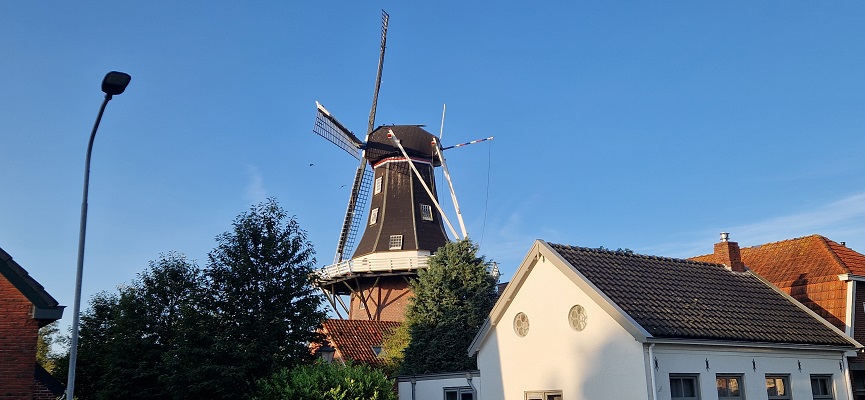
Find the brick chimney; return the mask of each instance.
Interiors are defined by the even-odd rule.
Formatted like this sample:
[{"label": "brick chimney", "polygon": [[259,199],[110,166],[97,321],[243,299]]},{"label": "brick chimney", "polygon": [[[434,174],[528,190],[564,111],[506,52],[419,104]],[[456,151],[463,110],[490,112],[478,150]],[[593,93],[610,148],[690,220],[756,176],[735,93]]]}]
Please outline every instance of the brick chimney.
[{"label": "brick chimney", "polygon": [[725,232],[721,232],[721,242],[714,244],[714,255],[716,263],[725,265],[730,270],[737,272],[745,272],[746,270],[745,266],[741,259],[740,253],[740,249],[737,242],[729,242],[729,233]]}]

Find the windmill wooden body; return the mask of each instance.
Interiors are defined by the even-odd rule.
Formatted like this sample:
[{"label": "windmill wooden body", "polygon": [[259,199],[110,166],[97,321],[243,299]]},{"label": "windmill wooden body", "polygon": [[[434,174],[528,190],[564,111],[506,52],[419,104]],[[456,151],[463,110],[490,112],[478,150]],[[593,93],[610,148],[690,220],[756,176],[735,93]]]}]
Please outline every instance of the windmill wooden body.
[{"label": "windmill wooden body", "polygon": [[[383,12],[381,52],[373,102],[365,140],[361,140],[319,103],[313,132],[327,139],[359,160],[333,264],[319,269],[317,285],[323,290],[335,312],[340,316],[355,320],[403,320],[410,293],[410,279],[416,276],[418,270],[426,267],[428,257],[449,240],[445,224],[455,238],[466,238],[466,231],[453,190],[440,143],[434,135],[424,130],[422,125],[389,125],[373,128],[385,49],[388,15]],[[435,167],[443,167],[459,221],[462,235],[457,232],[442,210],[436,192]],[[357,233],[363,223],[364,230],[356,250],[352,253]],[[363,219],[363,207],[369,202],[368,218]],[[343,299],[343,295],[350,298],[348,305]]]}]

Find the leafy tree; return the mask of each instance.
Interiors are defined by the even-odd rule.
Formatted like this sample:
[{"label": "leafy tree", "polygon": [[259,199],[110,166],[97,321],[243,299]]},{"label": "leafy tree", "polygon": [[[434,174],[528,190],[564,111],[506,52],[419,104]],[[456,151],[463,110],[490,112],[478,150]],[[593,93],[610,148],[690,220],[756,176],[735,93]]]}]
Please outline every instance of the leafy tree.
[{"label": "leafy tree", "polygon": [[315,260],[312,246],[294,218],[289,218],[274,199],[269,199],[237,217],[233,223],[233,230],[217,237],[217,247],[209,253],[209,269],[207,273],[212,289],[211,309],[216,315],[218,325],[214,330],[216,352],[208,359],[210,366],[217,366],[207,371],[221,382],[230,382],[230,390],[212,397],[239,398],[253,389],[254,382],[280,370],[311,362],[314,357],[308,349],[309,343],[322,340],[316,330],[326,316],[321,307],[322,299],[312,284],[312,276]]},{"label": "leafy tree", "polygon": [[399,325],[391,332],[384,335],[383,352],[380,356],[384,363],[382,369],[385,373],[391,376],[398,373],[404,358],[404,352],[411,339],[409,324],[404,322]]},{"label": "leafy tree", "polygon": [[406,374],[458,371],[476,369],[476,359],[467,355],[468,347],[495,303],[497,279],[490,274],[490,266],[483,257],[477,255],[478,247],[468,239],[449,243],[437,250],[429,260],[427,269],[419,271],[417,279],[412,282],[413,296],[406,313],[411,341],[405,349],[403,362],[400,372]]},{"label": "leafy tree", "polygon": [[170,356],[180,345],[177,339],[178,327],[196,316],[195,305],[200,301],[202,276],[197,266],[178,253],[169,253],[156,260],[129,285],[120,287],[117,294],[102,292],[91,298],[89,310],[81,317],[79,352],[76,374],[76,396],[81,399],[161,399],[186,398],[185,392],[173,392],[167,389],[166,382],[183,373],[182,366],[169,362]]},{"label": "leafy tree", "polygon": [[59,337],[59,330],[57,321],[55,321],[39,329],[37,340],[37,351],[36,349],[37,362],[49,373],[54,371],[58,363],[58,358],[61,356],[55,352],[51,347],[62,340]]},{"label": "leafy tree", "polygon": [[[314,250],[294,219],[287,216],[274,200],[270,199],[235,218],[232,230],[217,237],[217,246],[209,255],[208,269],[202,270],[182,255],[170,253],[153,262],[128,285],[119,287],[117,293],[102,292],[91,298],[89,309],[82,315],[76,381],[76,396],[83,400],[98,399],[186,399],[193,398],[226,399],[248,398],[258,380],[282,369],[310,362],[313,357],[306,346],[319,339],[316,329],[324,318],[320,298],[311,285]],[[67,372],[60,368],[60,377]]]},{"label": "leafy tree", "polygon": [[394,382],[381,371],[362,365],[354,365],[348,362],[344,365],[333,363],[318,363],[296,367],[292,370],[283,369],[264,379],[258,381],[256,394],[254,400],[273,400],[282,399],[305,400],[398,400],[393,390]]}]

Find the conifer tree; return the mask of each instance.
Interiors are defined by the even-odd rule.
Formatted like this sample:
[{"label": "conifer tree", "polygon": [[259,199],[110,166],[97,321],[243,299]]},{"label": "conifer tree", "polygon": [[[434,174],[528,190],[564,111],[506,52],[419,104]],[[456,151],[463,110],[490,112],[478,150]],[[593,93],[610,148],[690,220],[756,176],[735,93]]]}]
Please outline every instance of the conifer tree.
[{"label": "conifer tree", "polygon": [[490,266],[484,257],[477,255],[478,247],[468,239],[449,243],[437,250],[428,262],[428,268],[420,270],[417,279],[411,283],[414,295],[407,310],[406,319],[411,339],[405,350],[400,373],[411,374],[471,370],[477,369],[476,359],[467,355],[468,347],[495,303],[497,278],[490,273]]}]

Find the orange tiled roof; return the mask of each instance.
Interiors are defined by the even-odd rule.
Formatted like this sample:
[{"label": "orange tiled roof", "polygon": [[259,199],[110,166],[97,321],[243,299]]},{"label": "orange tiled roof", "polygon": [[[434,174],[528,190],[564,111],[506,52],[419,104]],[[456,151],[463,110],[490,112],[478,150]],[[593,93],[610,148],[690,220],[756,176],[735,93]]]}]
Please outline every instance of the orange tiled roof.
[{"label": "orange tiled roof", "polygon": [[331,346],[337,350],[337,356],[357,362],[377,364],[379,360],[372,349],[373,346],[380,346],[384,343],[383,336],[393,331],[401,323],[393,321],[345,320],[341,319],[328,319],[323,324],[322,331],[326,336]]},{"label": "orange tiled roof", "polygon": [[[820,235],[812,235],[741,249],[741,257],[746,267],[774,284],[837,326],[844,327],[846,300],[845,285],[838,279],[838,275],[847,273],[865,276],[865,256],[827,238]],[[716,262],[713,253],[692,258],[697,261]]]}]

